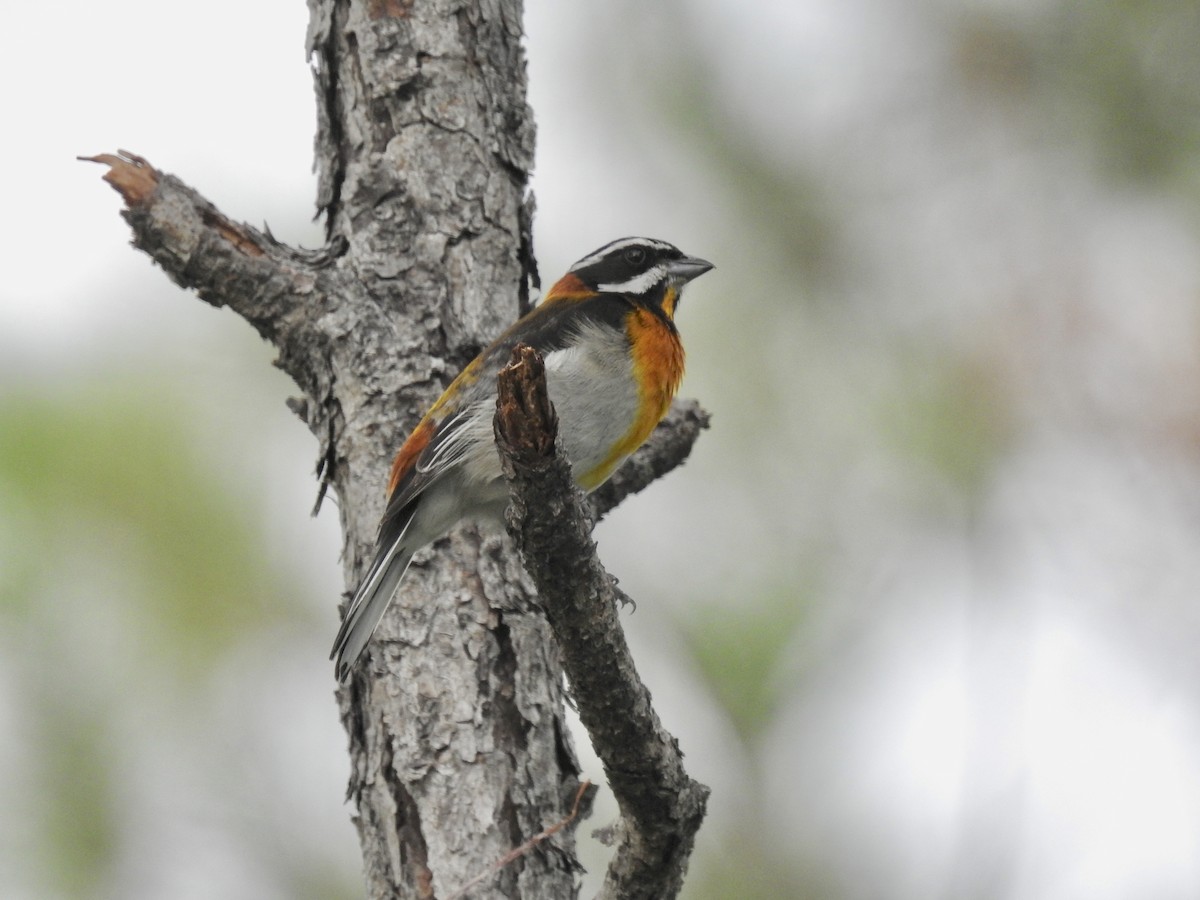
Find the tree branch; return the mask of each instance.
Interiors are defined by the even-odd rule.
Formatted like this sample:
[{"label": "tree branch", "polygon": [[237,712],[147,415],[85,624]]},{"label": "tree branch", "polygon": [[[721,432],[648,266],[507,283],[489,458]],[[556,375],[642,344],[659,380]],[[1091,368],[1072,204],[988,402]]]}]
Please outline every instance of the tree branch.
[{"label": "tree branch", "polygon": [[300,251],[279,243],[268,233],[229,219],[195,190],[171,174],[158,172],[146,159],[124,150],[80,159],[109,166],[103,179],[119,192],[127,205],[122,214],[133,230],[133,245],[149,254],[177,285],[196,290],[202,299],[217,307],[227,306],[242,316],[282,352],[280,364],[302,387],[311,388],[312,360],[307,346],[316,335],[315,323],[322,313],[315,300],[328,296],[333,273],[325,271],[344,242],[322,251]]},{"label": "tree branch", "polygon": [[652,707],[649,693],[638,677],[619,622],[616,602],[629,602],[598,561],[590,534],[592,522],[580,491],[574,485],[567,460],[555,454],[557,420],[547,394],[542,359],[531,348],[521,345],[514,349],[512,362],[499,375],[495,435],[512,495],[507,520],[561,650],[563,665],[571,683],[579,714],[601,760],[623,817],[618,847],[608,869],[601,898],[671,898],[680,890],[695,836],[704,816],[708,789],[686,775],[676,740],[665,731]]},{"label": "tree branch", "polygon": [[667,415],[642,447],[620,466],[611,479],[587,497],[593,514],[598,521],[627,497],[642,490],[686,461],[701,431],[710,427],[710,416],[694,399],[675,400]]}]

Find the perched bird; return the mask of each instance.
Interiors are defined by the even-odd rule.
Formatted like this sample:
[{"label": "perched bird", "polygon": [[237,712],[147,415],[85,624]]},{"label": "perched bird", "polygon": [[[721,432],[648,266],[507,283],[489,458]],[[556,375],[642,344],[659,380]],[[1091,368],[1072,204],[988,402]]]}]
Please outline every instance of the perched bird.
[{"label": "perched bird", "polygon": [[501,470],[493,433],[498,373],[517,343],[529,344],[543,356],[548,393],[558,415],[560,445],[571,465],[574,479],[586,492],[598,488],[649,435],[667,411],[684,372],[684,352],[673,319],[684,284],[713,268],[710,262],[685,255],[668,242],[636,237],[614,241],[577,261],[537,305],[466,366],[418,424],[394,459],[373,561],[347,609],[331,653],[338,679],[344,682],[368,642],[417,550],[448,532],[460,519],[501,517],[510,495]]}]

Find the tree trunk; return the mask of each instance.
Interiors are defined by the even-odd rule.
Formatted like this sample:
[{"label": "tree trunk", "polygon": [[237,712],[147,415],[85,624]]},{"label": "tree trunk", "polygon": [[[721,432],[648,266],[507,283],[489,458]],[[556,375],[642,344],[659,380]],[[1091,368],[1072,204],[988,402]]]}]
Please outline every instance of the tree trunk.
[{"label": "tree trunk", "polygon": [[[331,345],[330,369],[340,381],[308,418],[316,433],[335,435],[337,456],[327,460],[342,517],[347,585],[354,586],[367,565],[382,507],[387,463],[412,427],[454,374],[519,313],[519,298],[528,297],[526,194],[533,153],[533,121],[526,103],[520,2],[433,2],[310,0],[309,50],[317,69],[319,202],[331,238],[345,238],[344,340]],[[339,697],[352,760],[349,794],[355,801],[369,897],[447,897],[528,838],[568,815],[580,771],[562,714],[561,678],[555,645],[541,616],[531,613],[531,589],[512,553],[469,526],[418,557],[356,676]],[[473,897],[574,897],[574,831],[566,829],[474,891]]]},{"label": "tree trunk", "polygon": [[[526,104],[520,0],[311,0],[308,40],[318,99],[318,207],[326,218],[328,244],[319,252],[289,249],[258,230],[229,220],[193,190],[130,153],[94,157],[112,168],[104,177],[123,194],[135,241],[177,281],[215,305],[232,307],[280,350],[279,362],[305,393],[290,404],[319,439],[321,495],[332,485],[339,499],[346,584],[352,590],[370,561],[392,454],[455,373],[526,307],[535,274],[529,236],[533,124]],[[560,650],[510,540],[466,525],[419,554],[339,703],[350,746],[349,798],[355,802],[368,897],[450,898],[469,885],[471,897],[571,898],[577,894],[574,831],[592,795],[580,792],[579,768],[566,724]],[[637,868],[611,869],[605,896],[671,896],[678,888],[707,793],[678,766],[678,750],[654,720],[646,739],[663,743],[674,764],[669,778],[636,774],[637,784],[652,784],[666,819],[686,822],[678,839],[643,841],[644,807],[624,831],[621,855],[670,870],[662,893],[644,878],[639,891],[624,890]],[[706,417],[687,404],[675,410],[656,437],[594,501],[600,513],[684,459]],[[668,807],[676,794],[686,799],[686,814]]]}]

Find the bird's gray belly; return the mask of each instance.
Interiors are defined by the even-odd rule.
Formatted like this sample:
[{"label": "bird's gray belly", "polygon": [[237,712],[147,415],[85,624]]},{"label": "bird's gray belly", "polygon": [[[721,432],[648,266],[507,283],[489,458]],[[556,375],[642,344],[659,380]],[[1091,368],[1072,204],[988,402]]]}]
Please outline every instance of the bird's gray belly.
[{"label": "bird's gray belly", "polygon": [[628,431],[635,420],[640,404],[630,360],[624,347],[623,336],[615,332],[611,338],[592,337],[582,345],[547,354],[545,359],[549,394],[559,419],[559,441],[569,460],[576,479],[583,473],[592,471],[608,458],[612,448]]}]

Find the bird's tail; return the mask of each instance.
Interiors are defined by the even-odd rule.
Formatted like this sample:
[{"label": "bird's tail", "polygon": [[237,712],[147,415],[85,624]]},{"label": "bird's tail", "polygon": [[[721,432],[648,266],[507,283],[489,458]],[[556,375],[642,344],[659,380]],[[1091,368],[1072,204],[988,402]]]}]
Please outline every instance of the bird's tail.
[{"label": "bird's tail", "polygon": [[380,550],[348,607],[334,643],[330,658],[335,661],[336,679],[344,683],[379,623],[411,561],[414,550],[406,546],[404,540],[405,527],[396,538]]}]

